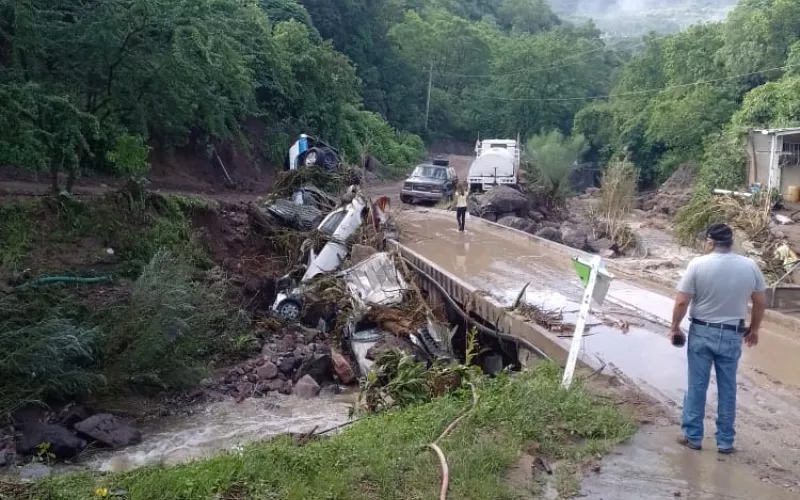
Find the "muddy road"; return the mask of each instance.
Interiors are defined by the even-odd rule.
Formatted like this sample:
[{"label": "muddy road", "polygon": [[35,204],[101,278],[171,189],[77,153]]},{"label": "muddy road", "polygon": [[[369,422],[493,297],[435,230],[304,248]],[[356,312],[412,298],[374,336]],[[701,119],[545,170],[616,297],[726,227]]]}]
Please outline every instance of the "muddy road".
[{"label": "muddy road", "polygon": [[[525,284],[530,282],[526,302],[546,309],[561,310],[567,322],[575,316],[583,289],[572,269],[570,259],[577,251],[558,245],[540,242],[529,236],[471,217],[467,221],[465,234],[458,233],[454,214],[422,208],[400,212],[402,242],[493,297],[500,304],[510,304]],[[800,411],[800,333],[768,319],[763,326],[762,340],[759,346],[744,353],[740,369],[737,444],[743,451],[733,457],[723,459],[732,465],[731,475],[740,466],[751,471],[762,485],[770,483],[800,492]],[[608,363],[677,412],[681,405],[686,383],[685,350],[673,348],[667,338],[667,328],[671,317],[672,297],[664,288],[623,275],[612,269],[616,276],[601,312],[630,321],[628,332],[605,325],[598,316],[590,320],[582,352]],[[709,393],[706,449],[698,460],[717,461],[713,437],[716,408],[716,390],[713,386]],[[675,438],[679,433],[679,427],[673,423],[671,429]],[[561,338],[567,349],[570,338]]]}]

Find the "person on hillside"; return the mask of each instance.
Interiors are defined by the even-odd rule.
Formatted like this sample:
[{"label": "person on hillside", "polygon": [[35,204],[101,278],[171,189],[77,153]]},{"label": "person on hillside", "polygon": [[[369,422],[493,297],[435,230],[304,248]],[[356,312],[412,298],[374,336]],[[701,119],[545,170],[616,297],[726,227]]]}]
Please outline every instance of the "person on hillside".
[{"label": "person on hillside", "polygon": [[[715,369],[718,391],[718,408],[716,440],[718,452],[725,454],[734,452],[737,376],[737,371],[743,343],[753,348],[759,342],[759,330],[766,307],[765,280],[754,260],[732,253],[733,235],[731,228],[724,224],[714,224],[707,229],[705,245],[705,255],[692,260],[679,284],[674,307],[671,330],[673,344],[680,347],[686,339],[679,327],[688,310],[690,319],[687,350],[688,366],[688,387],[685,395],[682,416],[682,434],[678,439],[678,443],[691,449],[700,450],[704,436],[704,421],[707,393],[712,365]],[[748,301],[752,301],[751,321],[749,328],[744,325],[748,310]]]},{"label": "person on hillside", "polygon": [[459,231],[462,232],[465,230],[465,223],[467,208],[468,207],[467,196],[465,189],[463,185],[459,185],[456,192],[454,201],[455,201],[457,220],[459,227]]}]

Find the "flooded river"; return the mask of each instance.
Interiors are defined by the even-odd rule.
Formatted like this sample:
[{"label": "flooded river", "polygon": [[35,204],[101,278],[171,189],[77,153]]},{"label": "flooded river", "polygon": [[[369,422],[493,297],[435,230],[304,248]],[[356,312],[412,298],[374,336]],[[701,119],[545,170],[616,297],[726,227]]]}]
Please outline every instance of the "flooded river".
[{"label": "flooded river", "polygon": [[151,422],[142,427],[143,439],[142,444],[111,452],[102,452],[90,456],[81,466],[103,471],[122,471],[146,465],[161,464],[169,465],[207,457],[280,434],[309,432],[316,428],[318,432],[335,427],[348,421],[348,409],[357,396],[351,392],[339,395],[323,395],[316,399],[306,400],[291,396],[270,396],[263,398],[247,399],[238,404],[232,399],[212,403],[196,408],[193,414],[188,416],[162,418]]}]

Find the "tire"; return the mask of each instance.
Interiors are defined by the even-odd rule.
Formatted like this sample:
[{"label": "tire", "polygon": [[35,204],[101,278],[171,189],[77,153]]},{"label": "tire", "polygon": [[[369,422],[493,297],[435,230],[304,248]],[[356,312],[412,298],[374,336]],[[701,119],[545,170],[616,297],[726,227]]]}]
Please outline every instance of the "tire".
[{"label": "tire", "polygon": [[412,201],[411,197],[403,195],[400,196],[400,201],[405,204],[411,204],[412,202]]},{"label": "tire", "polygon": [[282,319],[298,321],[302,313],[302,305],[295,299],[285,299],[280,302],[276,308],[277,315]]},{"label": "tire", "polygon": [[469,192],[472,193],[481,193],[482,191],[482,185],[480,184],[471,184],[470,187]]},{"label": "tire", "polygon": [[323,151],[317,148],[313,148],[304,153],[302,161],[302,165],[306,167],[321,165],[324,163],[324,158],[325,156]]}]

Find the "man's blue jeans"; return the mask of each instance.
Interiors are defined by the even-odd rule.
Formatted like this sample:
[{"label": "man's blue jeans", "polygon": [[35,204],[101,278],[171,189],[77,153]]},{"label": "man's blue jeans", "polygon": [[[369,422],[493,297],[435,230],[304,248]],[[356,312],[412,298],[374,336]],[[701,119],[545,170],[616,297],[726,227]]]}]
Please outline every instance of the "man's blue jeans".
[{"label": "man's blue jeans", "polygon": [[715,368],[718,390],[718,416],[716,424],[717,430],[716,437],[718,449],[733,449],[735,434],[734,430],[736,410],[737,370],[742,351],[743,335],[739,332],[691,324],[688,337],[688,388],[685,396],[682,417],[682,430],[685,438],[693,445],[701,445],[704,435],[704,421],[707,391],[709,385],[712,364]]}]

